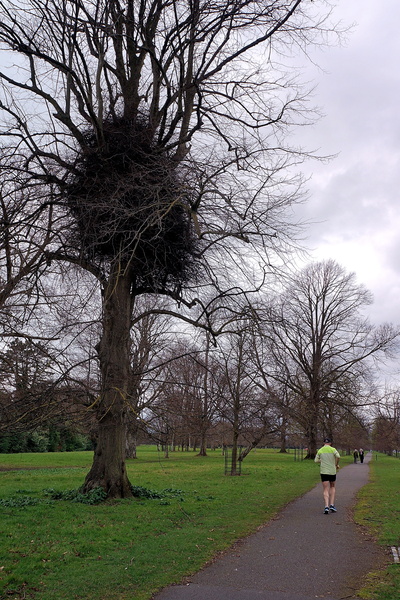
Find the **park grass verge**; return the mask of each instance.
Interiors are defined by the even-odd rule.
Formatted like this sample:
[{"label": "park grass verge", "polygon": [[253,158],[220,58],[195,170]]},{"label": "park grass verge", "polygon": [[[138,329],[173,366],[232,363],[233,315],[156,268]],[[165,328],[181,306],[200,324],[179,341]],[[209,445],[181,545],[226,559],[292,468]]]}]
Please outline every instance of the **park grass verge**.
[{"label": "park grass verge", "polygon": [[[382,454],[376,454],[370,464],[370,482],[359,493],[354,516],[357,523],[365,527],[381,545],[388,547],[393,546],[400,547],[400,459]],[[400,564],[392,563],[387,569],[370,573],[363,588],[359,592],[360,597],[367,600],[400,600]]]},{"label": "park grass verge", "polygon": [[139,447],[137,460],[128,461],[127,467],[131,482],[141,490],[152,492],[131,500],[112,501],[89,505],[69,500],[54,500],[47,490],[66,491],[80,487],[92,460],[92,454],[88,452],[6,455],[0,455],[0,467],[20,469],[0,472],[0,508],[1,520],[0,583],[4,595],[0,598],[45,600],[148,600],[156,591],[197,571],[217,554],[270,519],[286,504],[311,488],[319,479],[319,468],[311,461],[295,461],[293,454],[281,454],[273,450],[258,450],[246,457],[241,477],[224,476],[224,460],[220,450],[210,452],[208,457],[200,457],[191,452],[173,452],[167,460],[153,447]]}]

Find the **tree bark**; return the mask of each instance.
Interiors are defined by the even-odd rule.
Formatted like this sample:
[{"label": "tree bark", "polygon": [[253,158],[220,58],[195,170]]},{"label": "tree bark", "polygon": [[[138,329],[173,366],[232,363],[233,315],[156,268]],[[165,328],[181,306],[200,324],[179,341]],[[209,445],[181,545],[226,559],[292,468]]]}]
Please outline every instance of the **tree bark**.
[{"label": "tree bark", "polygon": [[127,430],[126,441],[126,458],[133,459],[137,459],[137,428],[134,427],[131,421]]},{"label": "tree bark", "polygon": [[318,440],[318,425],[319,403],[315,397],[311,397],[309,402],[308,413],[308,420],[306,428],[306,435],[308,446],[307,459],[314,459],[318,450],[317,446]]},{"label": "tree bark", "polygon": [[203,400],[201,420],[200,435],[200,447],[199,456],[207,456],[207,434],[209,426],[209,401],[208,403],[209,395],[208,381],[209,375],[209,364],[210,342],[210,336],[207,332],[206,339],[206,349],[205,353],[204,374],[204,395]]},{"label": "tree bark", "polygon": [[285,417],[284,419],[283,417],[280,432],[280,448],[279,452],[282,453],[287,453],[286,441],[287,431],[287,425],[288,421]]},{"label": "tree bark", "polygon": [[98,348],[101,376],[101,392],[97,407],[98,427],[98,438],[92,467],[85,480],[82,491],[86,492],[97,487],[102,487],[110,498],[123,498],[132,496],[131,486],[127,476],[125,463],[126,439],[127,394],[130,376],[130,335],[132,304],[131,299],[131,278],[129,272],[121,270],[121,264],[115,260],[103,297],[103,333]]},{"label": "tree bark", "polygon": [[200,432],[200,449],[198,455],[199,456],[207,456],[207,432],[205,428],[202,428]]},{"label": "tree bark", "polygon": [[232,445],[231,460],[231,465],[230,476],[234,476],[238,475],[238,470],[237,466],[238,458],[238,442],[239,432],[237,428],[233,431]]}]

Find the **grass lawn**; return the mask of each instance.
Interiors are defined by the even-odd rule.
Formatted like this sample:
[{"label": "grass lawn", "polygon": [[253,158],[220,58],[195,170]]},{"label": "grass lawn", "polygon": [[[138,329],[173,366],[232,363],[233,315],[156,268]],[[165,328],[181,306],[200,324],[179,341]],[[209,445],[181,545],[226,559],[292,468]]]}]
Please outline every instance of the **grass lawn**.
[{"label": "grass lawn", "polygon": [[[197,457],[194,452],[174,452],[167,460],[153,447],[143,446],[138,449],[138,460],[127,461],[131,483],[154,497],[115,501],[92,505],[63,500],[53,500],[48,489],[63,491],[79,488],[92,462],[92,452],[0,455],[0,468],[7,469],[0,472],[0,533],[2,542],[0,552],[0,599],[13,600],[148,600],[157,590],[195,572],[220,551],[232,545],[234,541],[254,531],[278,512],[285,504],[307,491],[319,481],[319,468],[311,461],[295,461],[293,454],[282,455],[272,450],[258,450],[247,457],[240,477],[224,476],[224,459],[220,451],[210,451],[209,457]],[[371,464],[371,483],[361,490],[356,516],[357,521],[370,528],[382,544],[400,546],[400,460],[379,455]],[[362,597],[374,600],[400,600],[400,565],[392,565],[387,571],[374,574]],[[352,462],[352,456],[342,457],[341,465]]]},{"label": "grass lawn", "polygon": [[[400,459],[379,454],[370,462],[370,483],[361,490],[358,497],[358,501],[355,513],[355,520],[362,525],[366,526],[382,545],[400,547]],[[400,564],[393,563],[386,571],[373,573],[369,576],[369,584],[362,591],[362,597],[374,600],[400,600]]]},{"label": "grass lawn", "polygon": [[65,500],[52,500],[43,490],[68,490],[80,487],[92,460],[90,452],[0,455],[0,467],[21,469],[0,472],[0,532],[2,542],[0,552],[0,584],[7,599],[64,600],[148,600],[155,591],[196,571],[219,551],[228,547],[236,540],[256,530],[258,526],[268,520],[283,506],[315,485],[319,479],[319,468],[311,461],[295,461],[293,454],[283,455],[271,450],[256,450],[244,460],[241,477],[224,476],[224,459],[220,450],[210,452],[208,457],[198,457],[192,452],[174,452],[167,460],[153,447],[139,447],[137,460],[128,461],[128,474],[133,485],[163,493],[157,498],[113,501],[92,506]]}]

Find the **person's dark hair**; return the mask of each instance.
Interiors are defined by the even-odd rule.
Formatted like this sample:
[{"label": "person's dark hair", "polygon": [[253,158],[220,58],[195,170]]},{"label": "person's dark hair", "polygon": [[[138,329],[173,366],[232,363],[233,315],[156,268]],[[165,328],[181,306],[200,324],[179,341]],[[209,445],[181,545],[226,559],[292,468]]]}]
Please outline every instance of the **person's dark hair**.
[{"label": "person's dark hair", "polygon": [[331,443],[332,440],[329,438],[325,438],[324,441],[324,443]]}]

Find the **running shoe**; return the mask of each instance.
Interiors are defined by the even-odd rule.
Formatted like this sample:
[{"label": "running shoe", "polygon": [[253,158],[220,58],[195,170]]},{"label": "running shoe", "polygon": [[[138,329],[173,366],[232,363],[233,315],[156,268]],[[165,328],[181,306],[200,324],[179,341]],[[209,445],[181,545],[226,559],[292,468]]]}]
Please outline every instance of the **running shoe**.
[{"label": "running shoe", "polygon": [[329,510],[332,512],[337,512],[337,510],[334,505],[330,505]]},{"label": "running shoe", "polygon": [[325,507],[324,512],[324,514],[329,514],[329,507]]}]

